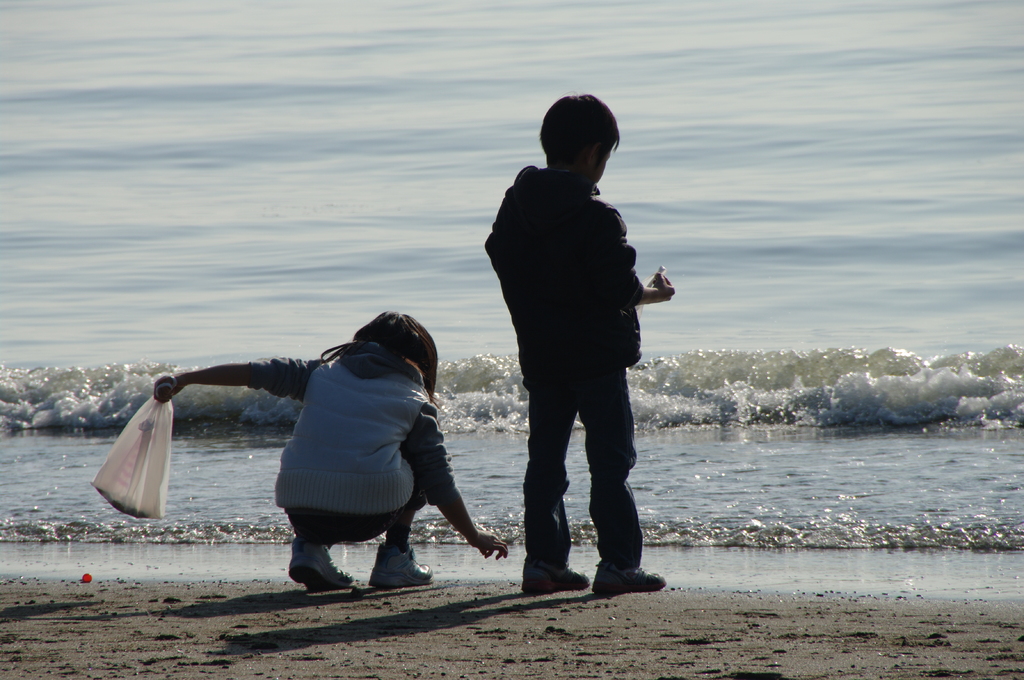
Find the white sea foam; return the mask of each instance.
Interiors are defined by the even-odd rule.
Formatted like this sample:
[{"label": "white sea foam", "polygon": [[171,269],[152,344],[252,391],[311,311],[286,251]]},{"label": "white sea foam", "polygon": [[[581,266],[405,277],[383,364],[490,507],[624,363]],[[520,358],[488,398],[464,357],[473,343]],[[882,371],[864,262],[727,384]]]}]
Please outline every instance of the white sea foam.
[{"label": "white sea foam", "polygon": [[[1011,345],[985,353],[926,359],[902,350],[885,349],[869,353],[859,350],[765,352],[699,351],[642,362],[628,372],[636,420],[640,428],[654,429],[696,425],[844,427],[896,427],[932,425],[1002,427],[1024,427],[1024,348]],[[0,424],[4,430],[95,429],[122,426],[149,395],[154,377],[182,368],[163,364],[143,363],[89,368],[0,369]],[[527,397],[515,357],[482,355],[441,365],[438,381],[444,427],[451,432],[520,432],[526,429]],[[293,424],[301,407],[297,402],[246,389],[192,386],[175,398],[177,422],[206,421],[280,426]]]},{"label": "white sea foam", "polygon": [[[661,522],[644,526],[644,544],[654,546],[813,549],[947,549],[993,551],[1024,550],[1024,528],[1018,525],[922,526],[859,522],[814,523],[808,526],[791,526],[785,523],[751,520],[746,524],[736,526],[711,522]],[[288,543],[295,535],[284,521],[268,525],[225,521],[145,523],[116,520],[111,522],[82,521],[58,522],[0,519],[0,542],[44,542],[192,544]],[[410,539],[416,543],[460,544],[464,541],[446,522],[417,522]],[[522,543],[524,533],[521,519],[509,519],[503,522],[490,519],[487,525],[512,543]],[[589,520],[572,524],[572,538],[575,543],[596,545],[597,534]]]}]

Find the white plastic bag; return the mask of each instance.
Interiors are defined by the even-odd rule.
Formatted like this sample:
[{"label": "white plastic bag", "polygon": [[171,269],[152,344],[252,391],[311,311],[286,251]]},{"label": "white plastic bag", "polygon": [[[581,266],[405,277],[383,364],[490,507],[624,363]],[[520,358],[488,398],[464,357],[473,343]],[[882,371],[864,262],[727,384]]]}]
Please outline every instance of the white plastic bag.
[{"label": "white plastic bag", "polygon": [[164,516],[168,486],[173,418],[173,407],[170,401],[161,403],[151,397],[132,418],[114,444],[105,461],[91,483],[115,509],[135,517],[160,519]]},{"label": "white plastic bag", "polygon": [[[656,273],[649,276],[642,282],[645,287],[650,287],[654,280],[657,274],[663,274],[666,272],[666,268],[664,266],[660,266]],[[635,309],[636,309],[637,317],[640,318],[642,314],[643,309],[645,305],[643,304],[638,304]]]}]

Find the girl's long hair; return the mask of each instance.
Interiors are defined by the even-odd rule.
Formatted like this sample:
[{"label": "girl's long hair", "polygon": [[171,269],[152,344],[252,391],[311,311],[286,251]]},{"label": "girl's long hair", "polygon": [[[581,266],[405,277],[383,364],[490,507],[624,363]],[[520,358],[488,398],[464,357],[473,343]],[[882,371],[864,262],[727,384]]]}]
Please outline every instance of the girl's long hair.
[{"label": "girl's long hair", "polygon": [[367,342],[374,342],[407,361],[417,368],[421,374],[431,403],[436,404],[435,393],[438,358],[435,343],[425,328],[411,316],[391,311],[381,314],[356,332],[351,342],[328,349],[322,353],[321,360],[325,364],[335,360]]}]

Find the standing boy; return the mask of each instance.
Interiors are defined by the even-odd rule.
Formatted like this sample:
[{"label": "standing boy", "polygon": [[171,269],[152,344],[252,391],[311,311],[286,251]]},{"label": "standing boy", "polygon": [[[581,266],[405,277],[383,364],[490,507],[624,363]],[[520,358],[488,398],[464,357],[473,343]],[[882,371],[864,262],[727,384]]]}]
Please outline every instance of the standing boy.
[{"label": "standing boy", "polygon": [[522,588],[529,593],[586,589],[589,578],[567,566],[571,540],[562,497],[569,486],[565,466],[567,446],[577,414],[586,429],[586,450],[591,476],[590,514],[597,532],[600,560],[592,590],[609,593],[653,591],[665,587],[664,578],[641,570],[642,534],[628,475],[636,460],[626,369],[640,360],[640,336],[636,305],[669,300],[675,294],[670,282],[660,273],[646,289],[635,275],[635,250],[626,242],[626,227],[617,211],[598,197],[597,185],[620,138],[615,117],[605,104],[591,94],[560,98],[545,115],[540,135],[548,166],[523,168],[506,194],[486,244],[517,334],[520,363],[529,399],[529,459],[524,484],[526,551]]}]

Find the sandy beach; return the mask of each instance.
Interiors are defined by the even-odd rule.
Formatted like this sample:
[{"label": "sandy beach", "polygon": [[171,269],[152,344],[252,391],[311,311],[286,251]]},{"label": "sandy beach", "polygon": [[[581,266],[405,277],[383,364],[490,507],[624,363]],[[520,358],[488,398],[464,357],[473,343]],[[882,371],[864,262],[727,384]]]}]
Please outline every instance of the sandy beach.
[{"label": "sandy beach", "polygon": [[1024,607],[1018,602],[953,601],[866,596],[705,593],[673,589],[654,594],[599,597],[589,592],[528,597],[512,582],[470,583],[444,580],[429,588],[388,591],[368,589],[309,595],[291,583],[261,581],[235,582],[55,581],[11,578],[0,583],[0,670],[6,677],[52,677],[114,678],[136,676],[191,678],[663,678],[927,678],[931,677],[1024,678]]}]

